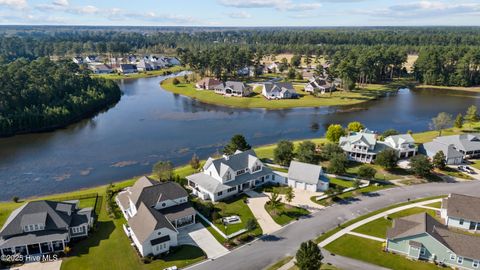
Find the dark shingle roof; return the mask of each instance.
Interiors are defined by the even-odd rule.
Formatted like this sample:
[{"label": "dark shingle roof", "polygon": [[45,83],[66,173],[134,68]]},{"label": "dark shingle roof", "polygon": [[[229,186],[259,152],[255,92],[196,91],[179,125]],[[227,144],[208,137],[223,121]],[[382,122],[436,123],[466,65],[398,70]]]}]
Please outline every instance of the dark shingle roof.
[{"label": "dark shingle roof", "polygon": [[447,209],[447,216],[464,219],[471,221],[480,221],[480,207],[479,209],[480,202],[480,198],[466,195],[456,194],[450,194],[448,198],[443,199],[443,207]]},{"label": "dark shingle roof", "polygon": [[142,243],[152,234],[152,232],[161,228],[168,228],[173,231],[177,231],[170,222],[169,222],[165,216],[156,210],[141,203],[136,214],[132,218],[128,220],[128,224],[129,224],[138,240]]},{"label": "dark shingle roof", "polygon": [[184,197],[188,197],[188,193],[178,184],[174,182],[155,182],[149,186],[145,186],[138,194],[137,200],[132,196],[132,200],[138,209],[141,203],[144,203],[146,206],[151,207],[156,206],[157,202],[161,202],[167,200],[173,200]]}]

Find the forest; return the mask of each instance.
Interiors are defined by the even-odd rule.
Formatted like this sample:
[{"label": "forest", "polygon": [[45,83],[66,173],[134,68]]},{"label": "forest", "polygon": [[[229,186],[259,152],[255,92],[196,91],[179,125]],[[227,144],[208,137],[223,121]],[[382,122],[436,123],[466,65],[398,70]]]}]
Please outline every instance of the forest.
[{"label": "forest", "polygon": [[45,57],[32,61],[21,58],[10,63],[0,65],[0,136],[6,136],[16,134],[46,130],[67,125],[97,112],[119,101],[121,96],[121,92],[116,82],[93,78],[88,74],[81,71],[77,65],[70,61],[62,61],[54,62]]}]

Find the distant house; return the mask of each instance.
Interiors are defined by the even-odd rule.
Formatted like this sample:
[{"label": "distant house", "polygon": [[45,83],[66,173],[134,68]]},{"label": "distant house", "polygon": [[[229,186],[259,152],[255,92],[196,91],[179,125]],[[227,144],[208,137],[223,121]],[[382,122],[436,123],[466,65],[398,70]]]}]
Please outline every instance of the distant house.
[{"label": "distant house", "polygon": [[273,62],[273,63],[266,65],[265,68],[266,73],[276,73],[280,72],[280,63],[278,62]]},{"label": "distant house", "polygon": [[292,84],[293,83],[286,82],[282,82],[284,83],[265,83],[263,86],[262,90],[262,94],[265,98],[270,99],[288,99],[297,97],[297,94]]},{"label": "distant house", "polygon": [[214,89],[215,93],[227,96],[245,97],[251,95],[252,91],[251,87],[246,85],[245,83],[236,81],[228,81],[226,82],[221,84],[214,87]]},{"label": "distant house", "polygon": [[327,92],[335,91],[337,87],[333,84],[326,81],[326,79],[322,78],[311,78],[309,82],[306,85],[304,89],[305,92],[325,94]]},{"label": "distant house", "polygon": [[94,215],[93,208],[87,208],[79,209],[79,201],[72,201],[58,202],[42,200],[38,201],[28,202],[11,213],[0,231],[0,255],[11,255],[15,254],[28,255],[34,255],[61,252],[65,250],[66,246],[70,244],[72,240],[88,236],[94,222]]},{"label": "distant house", "polygon": [[402,134],[400,135],[396,135],[390,136],[386,138],[385,139],[384,143],[391,148],[397,151],[399,159],[409,158],[412,157],[416,155],[418,151],[418,147],[416,146],[415,141],[411,135],[409,134]]},{"label": "distant house", "polygon": [[288,186],[299,189],[306,190],[314,192],[319,191],[326,191],[329,187],[329,179],[325,175],[323,171],[321,166],[317,165],[309,164],[296,161],[291,161],[288,172]]},{"label": "distant house", "polygon": [[480,157],[480,134],[463,134],[459,135],[444,136],[435,138],[432,142],[425,143],[421,148],[421,152],[431,158],[437,153],[441,150],[445,155],[447,164],[459,164],[463,163],[465,159],[472,158],[476,158]]},{"label": "distant house", "polygon": [[126,74],[138,73],[138,70],[136,65],[132,64],[121,64],[119,69],[121,73]]},{"label": "distant house", "polygon": [[79,64],[83,64],[84,62],[82,57],[80,56],[75,56],[77,57],[73,57],[73,59],[72,59],[74,63]]},{"label": "distant house", "polygon": [[188,193],[179,184],[172,182],[158,182],[150,179],[144,176],[137,180],[133,186],[118,194],[116,201],[128,223],[129,228],[125,228],[127,233],[142,256],[155,255],[168,252],[173,247],[178,245],[177,237],[179,228],[194,224],[196,212],[191,206],[188,200]]},{"label": "distant house", "polygon": [[176,57],[171,57],[169,58],[168,59],[168,63],[173,66],[176,66],[181,65],[180,59],[179,61]]},{"label": "distant house", "polygon": [[343,136],[340,138],[339,145],[345,152],[350,160],[365,163],[370,163],[374,161],[378,153],[382,151],[382,150],[391,149],[395,150],[398,154],[398,158],[406,158],[414,156],[417,152],[417,148],[413,139],[409,134],[396,135],[385,138],[385,141],[378,141],[377,139],[378,135],[370,130],[366,129],[359,132],[352,132],[347,136]]},{"label": "distant house", "polygon": [[212,78],[204,78],[195,84],[197,89],[210,90],[214,90],[216,86],[219,86],[222,82],[219,80]]},{"label": "distant house", "polygon": [[480,198],[466,195],[456,194],[451,194],[447,198],[442,199],[441,212],[441,217],[444,222],[448,227],[471,231],[472,232],[476,232],[480,231]]},{"label": "distant house", "polygon": [[393,220],[393,227],[387,231],[387,237],[386,250],[390,252],[397,253],[416,260],[426,260],[449,266],[458,269],[478,269],[480,265],[480,237],[463,233],[453,232],[434,218],[426,213],[421,213]]},{"label": "distant house", "polygon": [[93,63],[98,61],[97,56],[93,55],[90,55],[85,58],[85,62],[89,63]]},{"label": "distant house", "polygon": [[140,71],[149,71],[153,70],[153,68],[151,64],[142,59],[137,65],[137,70]]},{"label": "distant house", "polygon": [[242,192],[275,180],[275,176],[271,169],[265,166],[257,156],[253,150],[249,150],[244,152],[238,151],[232,155],[217,159],[209,158],[203,167],[203,171],[186,177],[188,181],[188,185],[192,190],[192,194],[204,200],[210,200],[214,202],[228,198]]},{"label": "distant house", "polygon": [[94,74],[109,74],[113,72],[113,69],[109,66],[104,64],[100,64],[98,65],[93,65],[90,67]]},{"label": "distant house", "polygon": [[127,57],[128,63],[135,64],[136,64],[137,60],[137,57],[134,55],[132,54]]}]

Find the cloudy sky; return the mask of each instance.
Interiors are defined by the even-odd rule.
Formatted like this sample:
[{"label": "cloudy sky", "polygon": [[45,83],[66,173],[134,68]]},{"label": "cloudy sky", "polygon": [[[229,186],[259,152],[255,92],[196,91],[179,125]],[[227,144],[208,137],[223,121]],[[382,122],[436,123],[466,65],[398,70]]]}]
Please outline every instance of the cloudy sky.
[{"label": "cloudy sky", "polygon": [[0,24],[51,24],[86,25],[177,25],[200,26],[361,26],[384,25],[480,25],[480,0],[421,1],[409,0],[249,0],[95,0],[0,0]]}]

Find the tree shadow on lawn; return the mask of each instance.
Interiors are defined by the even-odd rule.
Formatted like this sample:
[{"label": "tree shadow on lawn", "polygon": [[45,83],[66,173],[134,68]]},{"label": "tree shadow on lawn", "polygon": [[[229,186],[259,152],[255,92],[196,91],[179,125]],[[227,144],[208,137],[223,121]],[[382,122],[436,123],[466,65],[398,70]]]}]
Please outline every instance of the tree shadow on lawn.
[{"label": "tree shadow on lawn", "polygon": [[377,192],[365,192],[361,194],[364,196],[369,197],[378,197],[381,195]]},{"label": "tree shadow on lawn", "polygon": [[201,256],[200,252],[201,253],[203,254],[204,258],[206,257],[205,253],[198,247],[197,246],[189,245],[183,245],[176,248],[173,250],[168,254],[164,256],[160,256],[159,259],[165,261],[163,262],[178,261],[187,261],[194,260]]},{"label": "tree shadow on lawn", "polygon": [[99,243],[103,240],[109,239],[110,235],[112,234],[115,229],[115,225],[113,221],[109,220],[110,221],[101,221],[97,222],[95,231],[91,231],[88,237],[83,239],[75,240],[71,242],[72,246],[72,252],[69,256],[75,256],[88,254],[91,247],[99,246]]},{"label": "tree shadow on lawn", "polygon": [[355,202],[360,201],[360,199],[356,197],[350,197],[346,198],[343,198],[345,199],[339,198],[335,200],[334,198],[334,202],[341,205],[345,205],[350,204]]}]

